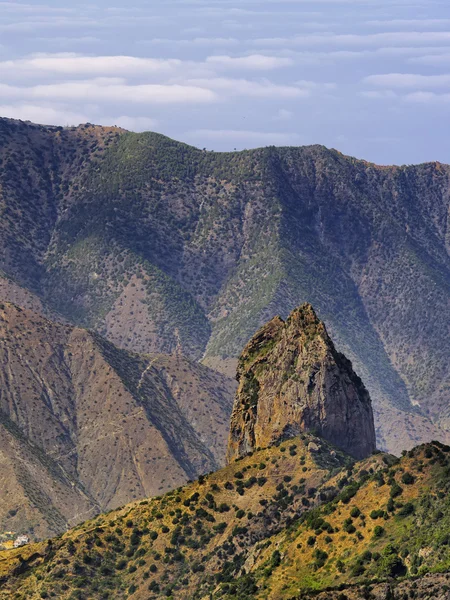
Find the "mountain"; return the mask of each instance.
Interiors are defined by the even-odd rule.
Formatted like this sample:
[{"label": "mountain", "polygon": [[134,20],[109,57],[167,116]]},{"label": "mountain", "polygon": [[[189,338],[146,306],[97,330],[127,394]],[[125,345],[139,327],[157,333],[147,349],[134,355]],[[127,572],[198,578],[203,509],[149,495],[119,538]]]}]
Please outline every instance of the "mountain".
[{"label": "mountain", "polygon": [[228,448],[228,459],[232,460],[245,455],[259,447],[266,447],[304,432],[314,432],[359,460],[371,455],[376,449],[375,431],[370,397],[361,380],[354,372],[351,364],[345,356],[337,352],[324,324],[318,318],[310,304],[305,304],[293,311],[285,323],[280,317],[274,318],[259,331],[246,346],[239,359],[238,376],[239,386],[233,411]]},{"label": "mountain", "polygon": [[449,488],[450,448],[439,444],[429,444],[414,449],[399,460],[381,453],[355,463],[324,441],[307,434],[259,451],[230,464],[226,468],[158,498],[141,501],[88,522],[50,541],[0,553],[0,598],[33,599],[50,597],[93,600],[109,598],[194,600],[205,598],[235,600],[265,599],[276,600],[319,597],[328,600],[397,599],[445,599],[449,588],[450,552],[448,542],[450,522]]},{"label": "mountain", "polygon": [[177,355],[140,355],[118,348],[95,333],[63,323],[52,322],[37,314],[8,303],[0,303],[0,450],[2,493],[0,512],[0,530],[32,534],[34,540],[57,534],[91,516],[145,496],[159,494],[224,464],[233,385],[228,379],[204,366]]},{"label": "mountain", "polygon": [[[284,419],[283,436],[269,436],[269,445],[242,453],[222,469],[158,497],[139,501],[95,518],[53,539],[0,553],[0,598],[33,599],[54,597],[69,600],[121,599],[142,600],[169,598],[183,600],[299,600],[318,596],[330,600],[390,600],[447,598],[450,579],[450,447],[436,441],[403,453],[402,459],[376,451],[357,462],[321,436],[308,432],[295,436],[298,414],[292,412],[292,404],[274,407],[287,381],[293,384],[316,363],[317,377],[326,385],[324,390],[316,380],[309,399],[311,413],[317,412],[313,402],[323,404],[325,416],[334,401],[340,409],[344,392],[356,415],[352,449],[360,449],[369,430],[374,441],[374,427],[369,396],[345,357],[338,354],[310,304],[293,311],[286,323],[275,318],[254,337],[243,352],[240,362],[240,382],[234,414],[243,397],[242,381],[253,370],[261,379],[257,407],[264,401],[268,382],[272,384],[273,419]],[[348,424],[348,409],[333,414],[334,431],[342,432]],[[249,412],[242,427],[248,440],[256,429]],[[324,434],[330,434],[323,420],[319,423]],[[132,382],[131,358],[126,367]],[[301,406],[305,399],[300,393],[298,399]],[[230,439],[234,445],[233,424]]]},{"label": "mountain", "polygon": [[312,302],[334,339],[338,350],[350,359],[373,399],[378,447],[395,453],[431,439],[448,440],[450,427],[449,396],[450,337],[449,332],[450,241],[449,234],[449,166],[437,163],[398,167],[380,167],[319,146],[296,148],[267,148],[243,152],[219,153],[202,151],[154,133],[133,134],[118,128],[83,125],[75,128],[45,127],[1,118],[0,127],[0,268],[9,282],[0,286],[5,301],[27,293],[27,301],[40,302],[47,315],[56,315],[79,326],[91,328],[125,350],[141,353],[177,353],[226,368],[258,328],[278,313],[284,320],[301,302]]}]

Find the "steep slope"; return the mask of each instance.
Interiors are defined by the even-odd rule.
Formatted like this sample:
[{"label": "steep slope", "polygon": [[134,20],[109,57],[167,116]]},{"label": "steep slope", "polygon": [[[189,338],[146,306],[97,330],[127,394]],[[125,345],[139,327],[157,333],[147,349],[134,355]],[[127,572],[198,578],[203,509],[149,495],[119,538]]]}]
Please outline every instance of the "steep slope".
[{"label": "steep slope", "polygon": [[373,416],[370,397],[362,382],[354,372],[351,363],[341,354],[336,351],[323,323],[318,319],[311,305],[305,304],[293,311],[285,322],[277,316],[258,331],[245,348],[239,360],[238,375],[239,385],[232,415],[227,459],[232,460],[260,447],[265,447],[305,432],[314,432],[356,458],[364,458],[375,452],[376,446]]},{"label": "steep slope", "polygon": [[448,437],[450,418],[448,405],[450,352],[449,317],[450,258],[449,219],[449,167],[438,163],[404,167],[379,167],[319,146],[300,148],[270,148],[229,154],[204,152],[152,133],[134,134],[118,129],[87,125],[76,128],[53,128],[0,119],[0,268],[20,285],[41,297],[44,304],[74,323],[93,328],[123,348],[144,353],[178,351],[190,357],[218,363],[222,357],[235,358],[252,334],[276,313],[285,318],[300,302],[311,301],[326,324],[339,350],[349,357],[367,386],[373,401],[379,447],[397,452],[425,440]]},{"label": "steep slope", "polygon": [[[163,492],[223,464],[231,402],[231,382],[215,372],[179,356],[142,356],[118,349],[96,334],[64,324],[58,324],[11,304],[3,303],[0,308],[0,438],[4,475],[9,487],[0,508],[1,529],[28,531],[40,520],[32,511],[39,510],[42,522],[35,533],[40,536],[58,532],[88,516],[89,512],[111,509],[134,499]],[[45,513],[42,492],[48,495],[49,511],[61,513],[57,522]]]},{"label": "steep slope", "polygon": [[447,542],[450,519],[449,490],[450,448],[437,444],[419,447],[400,460],[388,455],[378,454],[355,464],[322,440],[306,434],[284,444],[255,452],[194,483],[158,498],[134,504],[86,523],[57,539],[0,554],[1,598],[119,598],[143,599],[172,598],[193,600],[202,598],[251,600],[255,598],[275,600],[314,597],[322,590],[328,590],[320,597],[330,599],[400,599],[413,590],[415,598],[445,598],[450,566],[449,546]]}]

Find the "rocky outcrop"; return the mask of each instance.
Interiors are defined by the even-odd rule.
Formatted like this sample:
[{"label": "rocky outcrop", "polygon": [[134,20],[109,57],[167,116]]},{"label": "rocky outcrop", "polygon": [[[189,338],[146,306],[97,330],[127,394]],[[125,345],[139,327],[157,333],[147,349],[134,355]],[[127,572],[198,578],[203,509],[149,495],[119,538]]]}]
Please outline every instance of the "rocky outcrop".
[{"label": "rocky outcrop", "polygon": [[239,384],[232,416],[228,450],[228,461],[232,460],[260,447],[267,447],[280,440],[296,436],[302,432],[312,432],[324,438],[356,458],[361,459],[371,454],[376,448],[374,422],[370,397],[360,378],[354,372],[350,361],[336,350],[323,322],[319,320],[310,304],[305,304],[293,311],[285,323],[280,317],[276,317],[259,330],[245,348],[239,360],[237,375]]}]

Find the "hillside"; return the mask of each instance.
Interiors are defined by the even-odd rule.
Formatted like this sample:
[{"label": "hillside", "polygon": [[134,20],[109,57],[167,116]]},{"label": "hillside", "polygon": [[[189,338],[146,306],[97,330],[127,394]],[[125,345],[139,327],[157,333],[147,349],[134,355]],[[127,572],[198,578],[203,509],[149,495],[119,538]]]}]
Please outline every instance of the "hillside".
[{"label": "hillside", "polygon": [[379,167],[319,146],[299,148],[271,148],[231,153],[204,152],[153,133],[135,134],[116,128],[85,125],[74,128],[47,127],[0,118],[0,266],[9,283],[0,285],[4,300],[41,303],[43,313],[93,329],[123,349],[141,353],[182,353],[189,358],[227,366],[262,323],[279,313],[283,319],[304,300],[312,303],[325,321],[339,351],[344,352],[367,387],[374,402],[378,447],[395,453],[431,439],[448,439],[450,420],[448,399],[450,354],[449,315],[450,260],[449,255],[449,167],[438,163],[400,167]]},{"label": "hillside", "polygon": [[118,349],[95,333],[66,324],[52,322],[37,314],[8,303],[0,303],[0,447],[2,498],[0,509],[0,530],[31,534],[35,540],[57,534],[91,516],[145,496],[159,494],[224,464],[233,386],[231,381],[204,366],[177,355],[140,355]]},{"label": "hillside", "polygon": [[258,451],[229,465],[224,469],[160,497],[139,502],[90,521],[51,541],[0,554],[1,598],[130,598],[134,600],[164,598],[287,599],[315,597],[318,591],[328,589],[322,598],[404,598],[403,592],[414,591],[413,598],[444,598],[450,565],[448,534],[450,523],[449,488],[450,448],[436,443],[418,447],[399,460],[389,455],[377,454],[356,464],[323,441],[308,434],[282,444]]}]

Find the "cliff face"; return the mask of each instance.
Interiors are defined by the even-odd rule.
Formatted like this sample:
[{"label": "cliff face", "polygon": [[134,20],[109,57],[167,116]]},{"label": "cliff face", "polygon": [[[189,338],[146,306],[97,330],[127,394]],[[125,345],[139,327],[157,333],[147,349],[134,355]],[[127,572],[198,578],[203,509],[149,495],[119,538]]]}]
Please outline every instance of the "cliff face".
[{"label": "cliff face", "polygon": [[261,447],[267,447],[279,440],[293,437],[303,432],[314,432],[358,459],[369,456],[376,448],[374,422],[370,397],[362,382],[353,370],[351,362],[342,354],[336,351],[323,323],[319,320],[310,304],[305,304],[293,311],[285,323],[280,317],[275,317],[256,334],[244,349],[239,361],[237,377],[239,384],[232,416],[228,452],[228,461]]}]

